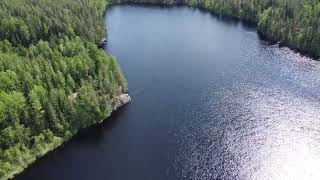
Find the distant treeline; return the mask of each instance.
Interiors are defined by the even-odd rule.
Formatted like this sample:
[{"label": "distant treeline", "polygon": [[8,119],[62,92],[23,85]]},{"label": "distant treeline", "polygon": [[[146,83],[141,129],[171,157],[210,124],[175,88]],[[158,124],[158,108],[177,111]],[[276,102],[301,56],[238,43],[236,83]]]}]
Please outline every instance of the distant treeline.
[{"label": "distant treeline", "polygon": [[275,42],[279,42],[292,47],[313,56],[320,57],[320,0],[110,0],[110,3],[141,3],[154,4],[171,5],[182,4],[206,9],[213,13],[241,19],[258,24],[258,32],[268,39]]},{"label": "distant treeline", "polygon": [[95,123],[109,116],[114,107],[113,98],[127,90],[127,84],[115,59],[106,55],[104,51],[97,48],[97,43],[106,35],[102,16],[107,4],[105,0],[0,0],[0,7],[0,179],[6,179],[21,171],[38,157],[51,150],[73,135],[80,129]]},{"label": "distant treeline", "polygon": [[256,23],[260,34],[271,40],[283,43],[320,58],[320,0],[161,0],[4,0],[0,0],[0,179],[6,179],[21,171],[38,157],[57,146],[73,135],[80,129],[95,123],[109,116],[114,106],[113,98],[127,90],[127,84],[115,59],[106,55],[103,50],[99,50],[96,45],[105,35],[105,31],[102,15],[108,3],[150,3],[168,5],[183,4],[195,7],[205,8],[213,13],[237,18]]}]

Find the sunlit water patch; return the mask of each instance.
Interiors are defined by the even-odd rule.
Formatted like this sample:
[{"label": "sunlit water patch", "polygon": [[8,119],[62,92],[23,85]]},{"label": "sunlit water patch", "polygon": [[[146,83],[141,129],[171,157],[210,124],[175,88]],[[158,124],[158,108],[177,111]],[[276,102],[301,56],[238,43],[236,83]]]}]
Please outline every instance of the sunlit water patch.
[{"label": "sunlit water patch", "polygon": [[130,104],[116,113],[104,123],[87,131],[60,149],[35,164],[22,175],[20,179],[46,180],[67,179],[109,179],[113,180],[136,179],[168,180],[185,179],[196,180],[200,179],[247,180],[320,179],[320,94],[320,63],[285,48],[270,44],[259,38],[256,28],[245,25],[238,21],[218,17],[206,12],[186,7],[143,7],[127,5],[115,6],[106,10],[106,22],[108,33],[106,51],[116,57],[129,83],[129,92],[133,100]]},{"label": "sunlit water patch", "polygon": [[[182,137],[176,161],[176,170],[181,178],[192,179],[257,179],[261,180],[286,179],[320,179],[320,103],[318,93],[320,70],[320,63],[302,56],[287,49],[270,46],[266,51],[270,51],[277,56],[264,63],[269,66],[278,66],[276,81],[270,71],[263,70],[254,77],[248,72],[236,79],[241,80],[236,82],[230,87],[222,88],[205,95],[202,102],[206,104],[185,112],[188,116],[193,118],[193,123],[186,123],[181,131]],[[263,81],[256,81],[251,79],[263,79]],[[243,73],[249,70],[244,68]],[[260,55],[266,52],[259,52]]]}]

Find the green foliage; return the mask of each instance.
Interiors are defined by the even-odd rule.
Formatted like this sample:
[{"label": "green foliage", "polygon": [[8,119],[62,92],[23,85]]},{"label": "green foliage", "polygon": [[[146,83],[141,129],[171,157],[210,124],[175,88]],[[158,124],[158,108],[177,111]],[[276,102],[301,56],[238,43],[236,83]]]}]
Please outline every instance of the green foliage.
[{"label": "green foliage", "polygon": [[[38,152],[45,147],[45,144],[49,144],[54,137],[68,138],[78,130],[93,124],[108,116],[111,112],[114,96],[123,93],[127,88],[126,82],[115,59],[106,55],[103,51],[98,49],[94,44],[82,41],[78,36],[70,40],[66,35],[55,44],[42,41],[27,48],[17,48],[8,46],[6,52],[0,52],[0,146],[3,154],[8,149],[13,152],[21,152],[10,148],[19,144],[33,152]],[[8,161],[4,159],[0,159],[0,164],[2,163],[3,167],[0,166],[1,172],[6,172]],[[11,160],[8,164],[12,165]]]},{"label": "green foliage", "polygon": [[37,42],[42,39],[43,40],[48,41],[54,38],[66,35],[70,37],[75,35],[80,36],[85,40],[98,43],[105,31],[103,23],[102,15],[106,5],[106,0],[53,0],[39,0],[35,1],[25,0],[0,0],[0,40],[9,40],[14,45],[29,45]]},{"label": "green foliage", "polygon": [[206,9],[213,13],[225,16],[237,18],[258,24],[258,32],[262,35],[273,41],[285,44],[317,57],[320,57],[320,0],[110,0],[110,3],[125,3],[129,2],[138,3],[156,4],[171,5],[182,4]]},{"label": "green foliage", "polygon": [[23,0],[1,0],[0,5],[0,179],[6,179],[25,168],[32,161],[71,137],[80,129],[93,124],[109,116],[113,108],[113,98],[127,90],[127,85],[122,73],[115,59],[106,55],[104,51],[97,48],[96,44],[104,35],[104,27],[102,17],[106,4],[106,0],[41,0],[37,1]]},{"label": "green foliage", "polygon": [[[105,34],[102,16],[104,10],[108,2],[104,0],[39,0],[35,1],[25,0],[0,0],[0,179],[10,178],[15,173],[19,172],[37,157],[54,148],[64,140],[68,139],[81,128],[91,125],[110,115],[113,108],[113,97],[127,90],[127,83],[115,59],[106,55],[103,51],[98,49],[96,45]],[[242,19],[258,24],[258,32],[270,39],[287,44],[316,56],[320,56],[320,0],[110,0],[109,3],[122,3],[126,2],[164,4],[168,5],[181,4],[204,8],[214,13]]]},{"label": "green foliage", "polygon": [[30,38],[29,29],[25,22],[21,19],[15,17],[11,17],[9,18],[5,18],[0,21],[0,31],[1,39],[5,39],[9,40],[12,44],[17,45],[22,44],[22,45],[26,44],[29,40]]},{"label": "green foliage", "polygon": [[284,0],[274,1],[273,6],[264,11],[260,16],[258,29],[261,34],[272,40],[284,43],[315,56],[320,57],[320,0],[304,0],[298,1]]}]

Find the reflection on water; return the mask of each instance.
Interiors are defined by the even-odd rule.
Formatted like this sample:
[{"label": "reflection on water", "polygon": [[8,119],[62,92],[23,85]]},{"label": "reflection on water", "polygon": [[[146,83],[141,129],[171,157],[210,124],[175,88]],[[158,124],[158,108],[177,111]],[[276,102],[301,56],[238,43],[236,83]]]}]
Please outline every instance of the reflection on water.
[{"label": "reflection on water", "polygon": [[[179,152],[185,152],[181,156],[184,161],[180,162],[184,167],[184,177],[191,177],[191,179],[203,179],[216,178],[231,179],[235,178],[240,179],[319,179],[320,175],[319,122],[320,112],[318,109],[320,104],[291,96],[288,92],[283,92],[276,90],[266,90],[250,91],[250,89],[244,89],[249,92],[243,97],[235,97],[229,94],[227,99],[222,100],[225,105],[230,103],[230,101],[239,107],[235,109],[228,109],[227,117],[223,111],[223,116],[229,120],[228,125],[225,125],[226,122],[209,123],[205,124],[201,121],[201,127],[195,126],[192,137],[187,135],[183,142],[187,145]],[[224,136],[219,141],[216,137],[220,135]],[[221,126],[227,126],[224,130],[220,129]]]},{"label": "reflection on water", "polygon": [[261,119],[262,123],[261,126],[264,127],[265,135],[263,144],[260,149],[255,152],[259,162],[261,163],[261,168],[253,173],[253,179],[320,179],[320,155],[319,132],[320,128],[319,123],[320,117],[319,102],[311,102],[307,100],[293,96],[288,92],[284,92],[274,91],[277,93],[267,92],[270,96],[267,98],[261,98],[263,94],[258,93],[254,96],[258,99],[250,108],[253,110],[253,114],[257,119]]},{"label": "reflection on water", "polygon": [[295,53],[287,48],[280,48],[276,45],[270,45],[259,38],[254,27],[247,26],[237,21],[221,19],[206,12],[184,7],[161,8],[156,6],[142,7],[126,5],[112,7],[106,11],[106,23],[108,27],[108,40],[107,51],[116,57],[129,83],[129,92],[133,100],[127,107],[117,113],[107,122],[90,129],[58,151],[51,154],[37,163],[20,176],[20,179],[46,180],[67,179],[109,179],[113,180],[140,179],[162,180],[167,179],[208,179],[245,180],[320,179],[320,63]]},{"label": "reflection on water", "polygon": [[[243,179],[276,180],[288,179],[292,180],[311,179],[320,179],[320,101],[317,93],[320,81],[320,63],[299,55],[286,48],[280,48],[271,45],[268,49],[278,56],[265,64],[273,65],[278,67],[276,80],[272,75],[265,74],[254,77],[249,73],[240,78],[242,81],[235,82],[232,86],[212,92],[204,97],[205,106],[201,106],[188,112],[194,119],[195,124],[185,123],[184,129],[180,132],[185,135],[180,146],[176,165],[181,167],[180,172],[181,177],[193,179]],[[174,170],[179,172],[179,167]],[[258,79],[258,82],[253,79]]]}]

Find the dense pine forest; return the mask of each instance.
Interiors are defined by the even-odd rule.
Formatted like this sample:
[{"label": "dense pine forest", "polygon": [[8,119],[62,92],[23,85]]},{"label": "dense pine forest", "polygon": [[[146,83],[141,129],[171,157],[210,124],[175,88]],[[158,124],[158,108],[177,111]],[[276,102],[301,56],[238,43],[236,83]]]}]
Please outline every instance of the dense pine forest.
[{"label": "dense pine forest", "polygon": [[258,24],[258,32],[269,40],[285,44],[313,56],[320,57],[320,0],[109,0],[0,0],[0,179],[6,179],[21,171],[38,157],[53,149],[63,142],[71,137],[80,129],[96,123],[109,116],[114,108],[114,97],[127,90],[127,83],[115,59],[105,54],[103,50],[97,49],[97,44],[105,34],[105,30],[103,22],[103,12],[108,4],[125,3],[147,3],[167,5],[182,4],[206,9],[216,14],[233,17]]},{"label": "dense pine forest", "polygon": [[109,0],[113,3],[144,3],[151,4],[174,5],[178,4],[187,5],[194,7],[199,7],[210,11],[215,14],[232,17],[254,23],[258,25],[258,30],[259,34],[274,42],[278,42],[315,57],[320,57],[320,0]]},{"label": "dense pine forest", "polygon": [[0,0],[0,149],[0,179],[6,179],[19,172],[41,155],[54,148],[73,135],[80,129],[96,123],[109,116],[114,107],[113,97],[126,91],[127,86],[124,78],[115,59],[106,55],[104,51],[97,48],[97,44],[105,35],[105,31],[102,16],[106,6],[106,2],[102,0]]}]

